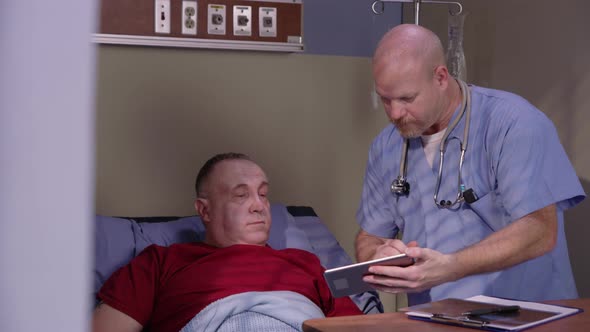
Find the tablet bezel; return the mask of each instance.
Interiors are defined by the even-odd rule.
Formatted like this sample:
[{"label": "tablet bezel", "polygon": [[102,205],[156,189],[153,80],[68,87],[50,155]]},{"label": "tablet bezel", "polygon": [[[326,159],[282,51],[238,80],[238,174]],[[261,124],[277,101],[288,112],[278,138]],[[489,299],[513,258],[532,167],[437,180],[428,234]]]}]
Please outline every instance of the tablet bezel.
[{"label": "tablet bezel", "polygon": [[324,276],[334,297],[342,297],[356,294],[375,289],[368,284],[364,282],[362,279],[364,275],[368,274],[369,267],[378,265],[383,266],[396,266],[405,267],[414,264],[414,259],[404,254],[399,254],[397,255],[391,256],[363,262],[353,264],[327,270],[324,272]]}]

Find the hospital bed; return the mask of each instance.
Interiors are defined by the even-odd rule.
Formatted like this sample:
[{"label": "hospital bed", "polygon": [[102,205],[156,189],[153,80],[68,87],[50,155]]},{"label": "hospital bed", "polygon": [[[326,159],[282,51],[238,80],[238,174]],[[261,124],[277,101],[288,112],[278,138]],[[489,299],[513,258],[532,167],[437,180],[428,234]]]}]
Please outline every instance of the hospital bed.
[{"label": "hospital bed", "polygon": [[[95,253],[93,298],[96,302],[96,294],[102,285],[114,271],[126,264],[148,246],[152,244],[166,246],[176,243],[199,241],[203,240],[205,231],[203,224],[198,216],[179,217],[115,217],[97,215],[96,219],[95,236]],[[271,204],[272,224],[268,243],[273,249],[296,248],[303,249],[315,254],[326,269],[351,264],[351,259],[319,218],[311,207],[287,206],[277,203]],[[350,297],[365,314],[383,313],[383,306],[376,292],[370,291]]]}]

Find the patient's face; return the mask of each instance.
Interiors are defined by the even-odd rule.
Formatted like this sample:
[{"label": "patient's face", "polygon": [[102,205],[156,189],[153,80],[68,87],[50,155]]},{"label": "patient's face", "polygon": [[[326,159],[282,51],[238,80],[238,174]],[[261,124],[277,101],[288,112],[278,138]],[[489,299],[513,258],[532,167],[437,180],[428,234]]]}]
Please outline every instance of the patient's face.
[{"label": "patient's face", "polygon": [[206,185],[207,197],[205,204],[206,208],[201,212],[201,216],[207,227],[207,233],[206,242],[214,246],[225,247],[236,244],[243,244],[266,245],[271,224],[270,205],[267,196],[269,188],[267,177],[260,167],[253,162],[246,160],[225,160],[216,165]]}]

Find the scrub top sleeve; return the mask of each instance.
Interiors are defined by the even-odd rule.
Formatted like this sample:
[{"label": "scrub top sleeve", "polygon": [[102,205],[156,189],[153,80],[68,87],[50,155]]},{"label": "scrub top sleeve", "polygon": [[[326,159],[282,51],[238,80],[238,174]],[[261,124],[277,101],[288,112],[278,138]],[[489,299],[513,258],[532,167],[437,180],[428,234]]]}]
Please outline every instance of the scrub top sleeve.
[{"label": "scrub top sleeve", "polygon": [[504,124],[500,124],[499,128],[504,128],[489,138],[493,153],[492,159],[496,169],[497,192],[503,205],[510,216],[510,220],[514,221],[528,214],[554,203],[563,209],[574,205],[583,199],[584,194],[577,176],[560,142],[556,131],[551,121],[540,112],[525,112],[525,116],[520,115],[516,118],[503,118]]},{"label": "scrub top sleeve", "polygon": [[394,179],[387,179],[388,173],[384,168],[383,162],[385,154],[377,136],[370,149],[364,180],[360,205],[356,215],[358,223],[363,230],[370,234],[385,238],[392,238],[396,236],[399,229],[395,223],[392,211],[392,199],[388,184]]}]

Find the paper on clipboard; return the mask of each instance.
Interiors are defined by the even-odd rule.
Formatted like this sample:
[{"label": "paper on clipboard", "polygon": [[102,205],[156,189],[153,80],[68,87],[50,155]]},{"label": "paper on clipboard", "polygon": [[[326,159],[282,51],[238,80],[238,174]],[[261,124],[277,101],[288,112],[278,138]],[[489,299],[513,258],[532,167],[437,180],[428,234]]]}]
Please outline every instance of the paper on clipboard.
[{"label": "paper on clipboard", "polygon": [[[448,299],[414,306],[402,309],[410,318],[488,330],[505,331],[518,331],[575,314],[581,311],[581,309],[533,302],[502,299],[488,296],[480,295],[465,299]],[[516,312],[508,314],[491,314],[474,317],[462,315],[464,312],[477,309],[481,309],[496,306],[509,306],[512,305],[518,305],[521,309]]]}]

